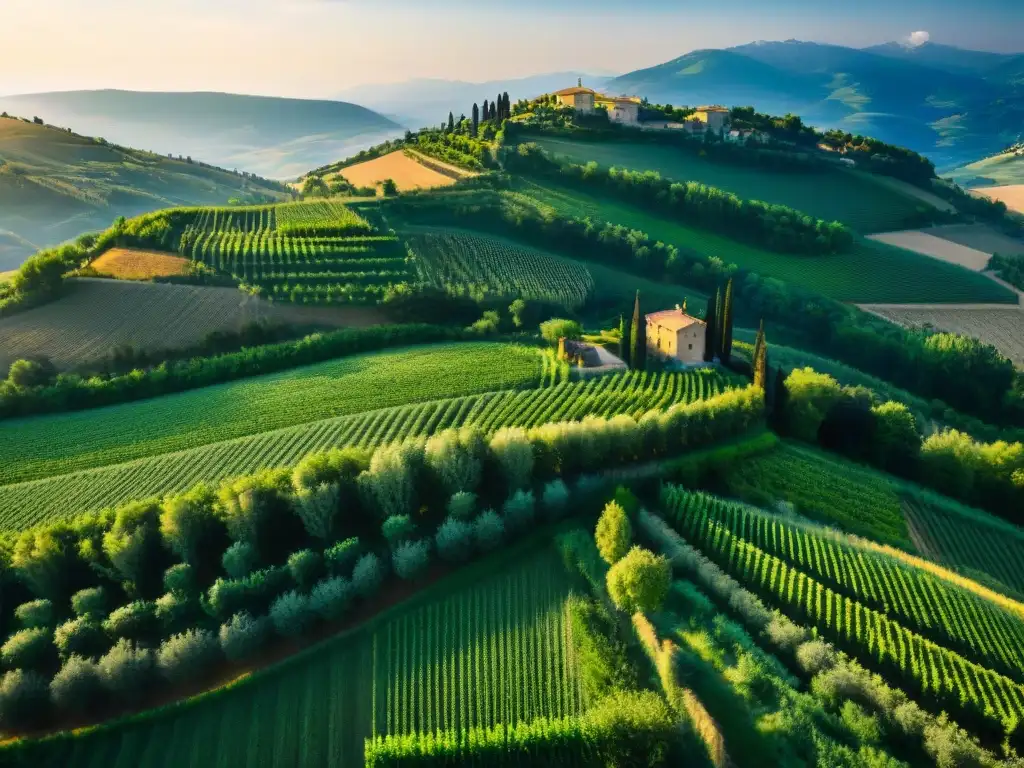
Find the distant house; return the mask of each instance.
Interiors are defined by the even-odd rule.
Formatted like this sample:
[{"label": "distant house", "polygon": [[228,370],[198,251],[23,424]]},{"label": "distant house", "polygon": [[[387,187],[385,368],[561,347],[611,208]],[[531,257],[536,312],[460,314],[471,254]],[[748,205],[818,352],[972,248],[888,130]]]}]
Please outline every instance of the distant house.
[{"label": "distant house", "polygon": [[597,94],[594,90],[584,87],[581,84],[576,87],[567,88],[553,93],[561,105],[570,107],[584,113],[593,113],[595,109],[595,101]]},{"label": "distant house", "polygon": [[706,326],[705,322],[686,313],[682,307],[676,305],[675,309],[661,311],[646,315],[646,338],[648,354],[665,359],[674,359],[686,364],[695,364],[704,362]]},{"label": "distant house", "polygon": [[596,103],[607,110],[610,121],[625,125],[636,126],[640,125],[639,119],[640,99],[634,96],[623,96],[615,97],[599,96]]},{"label": "distant house", "polygon": [[769,142],[769,136],[764,132],[751,129],[734,129],[729,131],[725,138],[730,142],[751,144],[753,143],[761,144]]},{"label": "distant house", "polygon": [[725,107],[716,105],[698,107],[692,116],[695,120],[699,121],[709,130],[717,132],[724,131],[730,120],[730,115],[729,110]]}]

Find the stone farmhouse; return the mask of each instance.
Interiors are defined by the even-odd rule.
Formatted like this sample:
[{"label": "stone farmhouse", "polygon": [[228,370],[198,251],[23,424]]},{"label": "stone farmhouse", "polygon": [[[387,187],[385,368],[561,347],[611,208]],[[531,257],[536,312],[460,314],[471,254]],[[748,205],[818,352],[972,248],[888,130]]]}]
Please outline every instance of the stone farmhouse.
[{"label": "stone farmhouse", "polygon": [[674,309],[661,311],[646,315],[646,341],[648,355],[664,359],[673,359],[687,365],[704,363],[706,325],[704,321],[687,314],[684,308],[677,305]]},{"label": "stone farmhouse", "polygon": [[593,114],[598,107],[606,110],[610,121],[620,124],[650,130],[675,130],[684,131],[690,134],[703,134],[710,131],[724,136],[730,120],[729,110],[722,106],[700,106],[692,116],[682,123],[662,120],[640,121],[641,98],[634,96],[613,96],[605,95],[584,86],[580,80],[577,86],[563,89],[553,94],[561,105],[572,108],[584,114]]}]

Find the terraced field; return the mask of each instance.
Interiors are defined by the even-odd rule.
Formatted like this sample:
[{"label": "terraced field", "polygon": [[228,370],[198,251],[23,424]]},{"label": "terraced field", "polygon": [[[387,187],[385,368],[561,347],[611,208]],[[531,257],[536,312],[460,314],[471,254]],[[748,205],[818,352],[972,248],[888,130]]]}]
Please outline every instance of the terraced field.
[{"label": "terraced field", "polygon": [[676,148],[652,144],[620,142],[601,143],[544,137],[535,142],[550,152],[580,163],[595,161],[600,165],[654,171],[673,180],[698,182],[723,189],[744,198],[786,205],[827,221],[838,220],[861,232],[876,232],[899,228],[924,202],[879,182],[869,175],[841,169],[807,173],[784,172],[713,161]]},{"label": "terraced field", "polygon": [[[106,764],[139,767],[207,768],[211,766],[330,766],[338,768],[363,764],[364,741],[376,735],[521,722],[539,716],[558,717],[578,714],[585,707],[564,606],[569,590],[567,575],[553,550],[517,547],[508,556],[493,558],[464,570],[414,599],[372,619],[370,623],[290,658],[225,691],[127,727],[111,727],[33,745],[19,756],[33,765],[92,768],[101,757]],[[0,751],[0,761],[13,756]]]},{"label": "terraced field", "polygon": [[866,239],[859,239],[851,252],[823,257],[791,256],[755,248],[712,233],[669,221],[635,207],[545,182],[516,180],[516,188],[565,215],[608,221],[644,231],[652,238],[674,245],[682,250],[717,258],[763,275],[775,277],[842,301],[861,303],[1017,303],[1016,294],[982,275],[915,253]]},{"label": "terraced field", "polygon": [[588,415],[610,416],[622,413],[636,415],[644,411],[715,396],[730,387],[732,380],[713,372],[695,372],[656,375],[637,373],[619,374],[549,387],[543,390],[501,391],[402,406],[306,424],[188,450],[0,488],[0,529],[24,529],[44,520],[61,519],[127,501],[183,491],[201,482],[214,483],[228,477],[252,473],[262,468],[294,465],[307,453],[345,445],[368,448],[410,437],[425,436],[444,428],[473,424],[489,432],[508,426],[530,427],[551,421],[579,420]]},{"label": "terraced field", "polygon": [[255,377],[148,400],[85,411],[0,422],[0,484],[14,483],[167,453],[327,418],[439,398],[533,385],[540,382],[542,359],[536,349],[509,344],[475,343],[428,345],[353,356],[270,375]]}]

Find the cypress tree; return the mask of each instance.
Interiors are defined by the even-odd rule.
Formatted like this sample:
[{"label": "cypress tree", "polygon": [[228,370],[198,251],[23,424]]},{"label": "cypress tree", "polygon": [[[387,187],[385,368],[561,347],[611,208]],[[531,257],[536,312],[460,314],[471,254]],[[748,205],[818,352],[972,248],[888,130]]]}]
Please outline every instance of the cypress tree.
[{"label": "cypress tree", "polygon": [[706,331],[704,357],[705,362],[712,362],[715,358],[718,337],[717,328],[717,320],[716,313],[718,301],[718,291],[714,297],[709,297],[705,315]]},{"label": "cypress tree", "polygon": [[733,336],[733,280],[731,277],[727,283],[723,303],[722,316],[719,322],[721,329],[721,342],[719,348],[720,357],[723,363],[728,363],[730,359]]},{"label": "cypress tree", "polygon": [[493,121],[497,121],[498,117],[496,105],[493,101],[490,107],[490,119]]},{"label": "cypress tree", "polygon": [[503,119],[508,118],[511,114],[510,100],[508,92],[504,92],[502,99],[502,109]]},{"label": "cypress tree", "polygon": [[763,321],[762,319],[755,342],[754,348],[753,365],[753,382],[754,386],[764,389],[767,383],[767,347]]},{"label": "cypress tree", "polygon": [[480,112],[478,104],[474,103],[472,107],[471,115],[472,125],[472,136],[477,136],[480,119]]},{"label": "cypress tree", "polygon": [[619,333],[620,331],[619,352],[619,357],[629,366],[629,348],[631,332],[631,326],[628,326],[624,316],[620,314]]},{"label": "cypress tree", "polygon": [[453,133],[455,128],[454,115],[450,110],[448,118],[448,133]]},{"label": "cypress tree", "polygon": [[483,122],[490,119],[489,106],[489,102],[485,99],[482,106],[481,113]]},{"label": "cypress tree", "polygon": [[646,339],[644,318],[641,313],[640,300],[640,293],[638,289],[636,294],[631,332],[631,344],[630,357],[632,368],[639,370],[644,370],[646,357]]}]

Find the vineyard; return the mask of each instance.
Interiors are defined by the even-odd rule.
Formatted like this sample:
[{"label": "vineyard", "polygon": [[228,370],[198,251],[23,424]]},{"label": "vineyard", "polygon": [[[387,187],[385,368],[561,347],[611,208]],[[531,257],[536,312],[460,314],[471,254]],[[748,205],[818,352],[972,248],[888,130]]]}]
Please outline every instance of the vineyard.
[{"label": "vineyard", "polygon": [[416,232],[406,240],[415,254],[423,282],[457,295],[467,295],[476,299],[483,299],[489,296],[544,301],[576,309],[585,304],[595,288],[594,279],[583,264],[564,260],[552,255],[496,238],[446,230],[434,232]]},{"label": "vineyard", "polygon": [[0,423],[0,484],[19,482],[185,449],[328,418],[440,398],[537,385],[541,374],[541,357],[534,348],[502,343],[473,342],[425,345],[350,356],[269,375],[259,376],[151,399],[108,407]]},{"label": "vineyard", "polygon": [[365,741],[375,736],[421,729],[516,723],[537,713],[575,715],[583,706],[564,610],[569,584],[559,561],[550,550],[521,551],[518,562],[503,569],[492,560],[470,568],[444,582],[416,604],[385,613],[364,628],[325,642],[228,690],[210,696],[190,707],[167,711],[129,728],[113,728],[33,746],[31,754],[36,764],[78,768],[94,767],[98,755],[116,756],[117,764],[138,768],[255,765],[276,767],[362,765]]},{"label": "vineyard", "polygon": [[473,424],[489,433],[508,426],[528,427],[554,421],[580,420],[588,415],[610,416],[622,413],[633,415],[714,396],[729,388],[732,381],[712,371],[664,374],[626,373],[552,386],[540,390],[500,391],[402,406],[310,423],[183,451],[21,484],[0,486],[0,529],[22,529],[45,520],[63,518],[127,501],[183,491],[201,482],[213,483],[227,477],[252,473],[262,468],[295,465],[305,454],[335,446],[371,447],[408,438],[424,436],[446,428]]},{"label": "vineyard", "polygon": [[233,276],[244,283],[260,287],[265,295],[278,300],[305,303],[377,303],[398,285],[407,283],[413,276],[401,243],[391,234],[374,234],[374,227],[364,218],[343,203],[330,200],[314,200],[251,208],[206,208],[193,211],[181,234],[178,250],[181,255]]},{"label": "vineyard", "polygon": [[[785,553],[794,562],[814,563],[813,568],[849,581],[843,585],[856,595],[851,598],[730,530],[729,526],[714,519],[716,506],[727,520],[731,509],[707,496],[693,497],[682,489],[667,489],[664,501],[667,516],[684,536],[724,570],[794,620],[810,622],[818,632],[907,689],[936,702],[959,717],[961,724],[975,723],[992,735],[997,728],[1008,732],[1016,728],[1024,711],[1024,689],[1020,684],[937,643],[885,613],[871,608],[860,593],[876,594],[888,584],[888,607],[923,616],[927,608],[915,600],[916,593],[904,583],[886,580],[886,571],[865,563],[859,579],[847,574],[840,575],[838,562],[828,560],[830,551],[817,538],[818,549],[798,550],[798,537],[789,538],[794,528],[781,522],[773,528],[764,522],[758,530],[757,521],[765,516],[750,516],[736,526],[741,531],[748,522],[754,529],[751,535],[767,536],[774,549]],[[929,618],[938,624],[957,610],[933,594],[930,598],[939,610]],[[975,628],[982,634],[994,628],[990,620]],[[990,648],[1002,647],[994,635],[986,638]],[[942,631],[967,630],[954,624]],[[1001,638],[1011,637],[1004,628]]]}]

